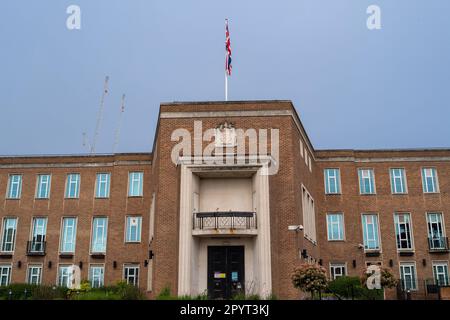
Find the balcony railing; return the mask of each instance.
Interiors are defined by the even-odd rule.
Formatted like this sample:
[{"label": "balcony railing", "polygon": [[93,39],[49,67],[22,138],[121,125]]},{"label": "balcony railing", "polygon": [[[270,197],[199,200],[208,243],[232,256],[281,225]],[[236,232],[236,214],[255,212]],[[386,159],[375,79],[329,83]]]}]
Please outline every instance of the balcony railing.
[{"label": "balcony railing", "polygon": [[217,211],[219,212],[202,212],[194,213],[193,218],[193,230],[208,230],[231,229],[233,230],[238,229],[248,230],[257,228],[256,212],[239,212],[237,211],[223,212]]},{"label": "balcony railing", "polygon": [[432,238],[428,238],[428,240],[429,248],[430,252],[447,252],[449,251],[448,238],[446,237],[434,237]]},{"label": "balcony railing", "polygon": [[41,256],[46,254],[46,241],[36,241],[32,240],[27,242],[27,255],[34,255]]}]

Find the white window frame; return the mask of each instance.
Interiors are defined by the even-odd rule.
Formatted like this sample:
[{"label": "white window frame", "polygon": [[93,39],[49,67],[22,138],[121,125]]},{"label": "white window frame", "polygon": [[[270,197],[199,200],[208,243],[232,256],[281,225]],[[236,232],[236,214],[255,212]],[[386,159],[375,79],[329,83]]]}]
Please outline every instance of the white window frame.
[{"label": "white window frame", "polygon": [[315,218],[315,204],[314,200],[311,195],[303,184],[301,185],[302,195],[302,212],[304,231],[304,238],[311,242],[315,245],[317,244]]},{"label": "white window frame", "polygon": [[[127,263],[123,265],[123,279],[128,283],[126,284],[131,284],[136,286],[139,287],[140,268],[140,266],[139,264]],[[130,283],[128,278],[126,276],[126,269],[133,269],[137,270],[137,276],[136,273],[132,276],[135,280],[135,282],[134,283]]]},{"label": "white window frame", "polygon": [[[12,264],[10,263],[1,263],[0,266],[0,287],[9,285],[11,283],[12,273]],[[3,284],[5,278],[6,276],[6,282]],[[5,273],[5,270],[7,270],[7,273]]]},{"label": "white window frame", "polygon": [[[111,175],[111,173],[107,172],[100,172],[96,174],[95,194],[95,198],[101,198],[99,199],[105,198],[109,198],[110,196]],[[101,194],[101,185],[105,183],[105,194]],[[104,176],[106,176],[106,180],[101,179]]]},{"label": "white window frame", "polygon": [[[43,265],[42,263],[38,264],[34,263],[29,263],[27,267],[26,279],[26,283],[28,284],[32,284],[39,285],[42,283],[42,277]],[[38,278],[38,281],[35,283],[31,281],[33,276]],[[34,269],[40,270],[39,271],[38,275],[33,274],[32,271]]]},{"label": "white window frame", "polygon": [[[327,232],[327,237],[328,241],[345,241],[345,229],[344,214],[341,212],[329,212],[326,214]],[[330,238],[330,231],[334,225],[338,225],[338,229],[339,237],[342,233],[342,238],[334,239],[335,238]],[[331,222],[329,221],[329,217],[335,215],[341,216],[340,222],[333,221]],[[333,234],[331,231],[331,235]]]},{"label": "white window frame", "polygon": [[[340,169],[338,168],[326,168],[324,169],[324,173],[325,193],[328,194],[341,194],[341,188]],[[331,180],[334,179],[334,183],[333,184],[335,188],[336,192],[331,192]],[[329,171],[333,171],[335,175],[331,176],[328,173]]]},{"label": "white window frame", "polygon": [[[408,192],[406,175],[406,171],[405,168],[390,168],[390,174],[391,190],[392,194],[407,194]],[[396,179],[400,179],[400,182],[402,190],[401,191],[397,190],[397,188]],[[400,169],[401,175],[399,176],[397,175],[395,171]]]},{"label": "white window frame", "polygon": [[[413,232],[412,215],[408,212],[395,212],[394,215],[394,220],[395,234],[397,251],[413,251],[414,249],[414,239]],[[400,239],[400,226],[402,225],[409,226],[409,242],[407,238],[405,239]],[[407,241],[410,247],[406,248],[402,248],[401,246],[401,242],[403,241]],[[405,217],[407,221],[400,222],[400,216],[404,216]]]},{"label": "white window frame", "polygon": [[[50,195],[51,181],[51,174],[39,174],[38,173],[37,178],[36,194],[35,197],[37,199],[49,199]],[[46,191],[45,196],[42,196],[41,193],[43,186],[44,184],[46,187]],[[47,177],[47,180],[45,181],[42,180],[43,177]]]},{"label": "white window frame", "polygon": [[[11,217],[7,216],[2,219],[2,228],[0,242],[0,252],[9,253],[14,253],[15,249],[16,240],[18,224],[18,218],[16,217]],[[8,220],[15,220],[15,225],[14,232],[11,240],[10,238],[6,243],[13,245],[11,250],[4,250],[5,240],[6,224]]]},{"label": "white window frame", "polygon": [[[339,277],[346,276],[347,274],[347,263],[331,263],[330,261],[329,268],[330,274],[330,278],[331,280],[335,280]],[[342,275],[341,273],[339,276],[336,276],[336,269],[340,269],[344,271]]]},{"label": "white window frame", "polygon": [[[79,173],[69,173],[67,174],[66,183],[65,198],[68,199],[77,199],[79,198],[80,190],[81,178],[81,174]],[[75,189],[74,195],[71,195],[71,190],[73,184]],[[78,177],[75,180],[74,177]]]},{"label": "white window frame", "polygon": [[[421,170],[423,189],[423,193],[439,193],[439,189],[438,176],[437,169],[434,167],[422,167]],[[433,191],[430,191],[428,183],[427,178],[432,178],[433,184]],[[430,173],[431,171],[431,176],[426,172]],[[434,177],[433,173],[434,171],[435,175]]]},{"label": "white window frame", "polygon": [[[127,215],[125,218],[125,243],[140,243],[142,238],[142,216],[138,215]],[[137,239],[135,240],[131,239],[131,227],[130,220],[133,218],[137,218],[139,222],[139,225],[135,228],[137,228],[136,233]]]},{"label": "white window frame", "polygon": [[401,280],[404,284],[405,283],[403,278],[401,274],[405,275],[404,270],[402,273],[402,267],[413,267],[414,269],[414,273],[409,273],[407,274],[414,277],[414,287],[406,289],[406,285],[404,288],[404,289],[412,291],[417,291],[418,289],[418,284],[417,273],[416,262],[414,261],[403,261],[399,262],[399,268],[400,282]]},{"label": "white window frame", "polygon": [[[109,220],[107,216],[94,216],[92,219],[91,235],[90,250],[90,254],[94,254],[99,253],[106,254],[107,249],[108,229],[108,224]],[[105,240],[101,242],[104,243],[104,247],[103,251],[96,250],[92,250],[96,247],[96,244],[94,244],[94,237],[97,231],[93,229],[96,228],[95,223],[96,219],[105,219],[105,225],[100,228],[103,229],[104,237],[101,238]],[[98,237],[95,238],[98,239]]]},{"label": "white window frame", "polygon": [[[375,169],[371,168],[358,168],[358,180],[360,195],[372,195],[376,194]],[[365,192],[365,190],[363,190],[364,180],[364,179],[368,179],[370,182],[370,192]],[[367,176],[366,173],[370,173]],[[372,180],[373,177],[373,182]]]},{"label": "white window frame", "polygon": [[[143,188],[144,172],[142,171],[131,171],[129,172],[128,191],[128,197],[142,197],[143,195]],[[139,189],[137,193],[134,192],[134,182],[137,182],[135,181],[139,182],[138,185],[139,185]],[[138,174],[139,179],[138,179],[134,176]]]},{"label": "white window frame", "polygon": [[[21,197],[22,186],[23,176],[22,174],[9,174],[8,179],[7,195],[6,198],[9,199],[20,199]],[[15,194],[13,194],[13,185],[14,185],[17,184],[17,190]],[[20,178],[17,180],[19,181],[14,181],[12,180],[16,177]]]},{"label": "white window frame", "polygon": [[[73,269],[70,268],[74,265],[70,264],[58,264],[57,278],[56,283],[58,286],[65,287],[70,287],[71,284],[73,280]],[[67,275],[63,276],[68,280],[64,281],[60,281],[64,279],[61,278],[61,270],[62,268],[67,269],[65,268],[69,269]]]},{"label": "white window frame", "polygon": [[[105,271],[105,264],[90,264],[89,267],[89,281],[92,288],[97,288],[104,287],[105,283],[104,281]],[[100,286],[94,286],[95,284],[96,278],[99,276],[94,274],[94,269],[98,269],[101,270],[100,278]]]},{"label": "white window frame", "polygon": [[[78,218],[74,216],[65,216],[61,218],[60,239],[59,253],[75,253],[76,247],[77,228],[78,222]],[[64,222],[68,219],[74,219],[74,226],[70,228],[74,229],[72,231],[73,236],[70,242],[66,242],[66,234],[67,235]],[[65,246],[66,243],[72,244],[74,250],[70,251],[64,250]]]},{"label": "white window frame", "polygon": [[[426,214],[427,228],[427,236],[429,240],[433,241],[433,239],[439,239],[439,241],[441,241],[446,238],[446,233],[444,217],[443,213],[439,211],[429,211],[424,214]],[[432,230],[432,226],[433,224],[440,225],[440,230],[441,234],[437,237],[433,237]],[[435,215],[437,216],[439,221],[431,221],[430,218],[431,215]],[[444,246],[436,247],[434,247],[434,244],[432,249],[445,249],[445,243]]]},{"label": "white window frame", "polygon": [[[47,239],[47,235],[48,217],[44,216],[35,216],[33,217],[32,218],[32,223],[30,233],[31,248],[32,252],[40,252],[45,250],[45,243]],[[34,249],[35,245],[40,243],[42,245],[38,247],[40,248],[40,250],[36,250]],[[43,220],[45,224],[37,224],[38,219],[39,220]],[[40,235],[41,239],[39,240],[37,236]]]},{"label": "white window frame", "polygon": [[[363,239],[364,251],[367,252],[376,251],[380,251],[381,253],[381,239],[380,226],[380,222],[378,213],[362,213],[361,216],[361,220],[363,231]],[[376,248],[367,248],[368,244],[366,244],[366,240],[364,236],[364,231],[368,235],[368,226],[367,222],[365,227],[364,222],[367,220],[365,220],[364,216],[372,216],[376,217],[377,221],[377,228],[371,227],[373,231],[377,230],[377,243],[378,247]],[[368,241],[373,241],[376,239],[368,239]],[[369,224],[373,226],[373,223]]]},{"label": "white window frame", "polygon": [[[433,277],[435,284],[446,286],[450,285],[449,284],[449,272],[448,261],[432,261]],[[444,272],[445,277],[445,281],[443,284],[439,284],[438,281],[439,274],[437,268],[439,267],[444,267],[446,271],[446,273]]]}]

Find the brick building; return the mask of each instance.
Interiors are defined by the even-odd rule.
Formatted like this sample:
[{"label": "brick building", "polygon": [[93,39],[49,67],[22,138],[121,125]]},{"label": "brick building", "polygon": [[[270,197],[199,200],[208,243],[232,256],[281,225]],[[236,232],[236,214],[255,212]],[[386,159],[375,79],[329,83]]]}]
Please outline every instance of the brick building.
[{"label": "brick building", "polygon": [[[445,230],[450,230],[450,149],[416,150],[314,150],[291,101],[247,101],[242,102],[201,102],[169,103],[161,105],[152,153],[50,156],[17,156],[0,158],[0,284],[24,282],[66,285],[71,280],[71,265],[79,266],[82,279],[89,279],[93,286],[112,284],[122,279],[138,285],[152,297],[168,286],[172,293],[181,295],[207,292],[213,298],[229,297],[243,290],[265,296],[272,293],[281,298],[296,299],[299,295],[289,279],[294,266],[307,261],[321,263],[326,269],[330,278],[346,275],[359,275],[368,264],[378,264],[391,268],[403,287],[418,298],[432,297],[435,284],[448,285],[448,243]],[[388,290],[385,297],[397,298],[396,290]]]}]

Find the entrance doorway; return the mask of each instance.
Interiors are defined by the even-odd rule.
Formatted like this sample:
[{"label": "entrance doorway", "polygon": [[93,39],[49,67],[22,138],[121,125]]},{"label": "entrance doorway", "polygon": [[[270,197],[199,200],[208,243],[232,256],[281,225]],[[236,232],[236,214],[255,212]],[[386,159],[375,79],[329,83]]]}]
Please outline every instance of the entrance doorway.
[{"label": "entrance doorway", "polygon": [[208,246],[208,295],[210,299],[229,299],[234,296],[241,293],[245,293],[245,277],[244,250],[244,246]]}]

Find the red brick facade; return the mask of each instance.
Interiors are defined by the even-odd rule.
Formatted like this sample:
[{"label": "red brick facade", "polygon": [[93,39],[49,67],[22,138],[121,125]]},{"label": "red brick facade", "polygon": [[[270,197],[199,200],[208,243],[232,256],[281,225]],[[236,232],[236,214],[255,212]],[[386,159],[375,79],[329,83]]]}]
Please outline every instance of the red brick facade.
[{"label": "red brick facade", "polygon": [[[177,294],[179,282],[180,177],[181,166],[172,162],[171,153],[177,142],[170,138],[175,129],[182,128],[194,134],[194,121],[202,121],[203,131],[230,120],[238,129],[279,129],[279,173],[269,176],[270,238],[272,292],[280,298],[293,299],[300,297],[298,291],[291,285],[290,274],[295,266],[304,261],[300,254],[302,251],[329,270],[330,263],[345,263],[347,275],[360,275],[367,262],[380,262],[391,269],[399,278],[399,262],[415,261],[418,283],[417,297],[425,297],[424,280],[433,278],[433,261],[449,261],[448,252],[431,253],[428,246],[427,212],[442,212],[445,229],[450,231],[450,150],[385,150],[363,151],[339,150],[314,150],[295,110],[290,101],[258,101],[252,102],[196,103],[177,103],[161,105],[153,153],[79,156],[0,157],[0,219],[17,216],[18,220],[15,248],[13,255],[0,254],[0,265],[12,264],[11,282],[26,282],[27,264],[42,263],[42,283],[56,283],[58,263],[81,264],[82,279],[88,279],[89,264],[105,264],[105,284],[111,284],[123,278],[123,264],[130,263],[139,264],[139,284],[152,298],[168,285],[173,293]],[[379,256],[369,258],[358,245],[363,243],[361,213],[377,213],[379,218],[381,249]],[[414,245],[412,255],[401,256],[397,251],[393,216],[395,212],[407,212],[411,214]],[[25,245],[30,238],[31,220],[35,215],[48,217],[46,254],[42,256],[28,256]],[[75,255],[69,259],[58,256],[62,216],[77,216],[78,220]],[[289,226],[303,224],[302,185],[314,199],[316,243],[304,238],[303,232],[288,231]],[[103,258],[90,256],[90,242],[93,216],[108,216],[107,252]],[[341,212],[344,216],[345,240],[328,242],[326,216],[327,212]],[[126,215],[142,215],[141,243],[124,243]],[[359,195],[358,168],[372,168],[375,175],[376,195]],[[440,192],[432,194],[423,194],[421,172],[422,167],[436,167]],[[405,168],[408,192],[404,195],[392,195],[389,168]],[[326,168],[340,168],[341,194],[325,195],[324,172]],[[110,198],[97,200],[94,195],[96,173],[111,172]],[[128,172],[144,171],[143,197],[128,197]],[[68,173],[81,173],[80,194],[79,199],[65,199],[64,192]],[[35,199],[37,174],[52,174],[49,200]],[[22,174],[22,190],[20,199],[6,199],[9,174]],[[395,291],[387,292],[387,298],[396,298]],[[154,235],[150,224],[154,212]],[[273,142],[270,137],[268,151]]]}]

